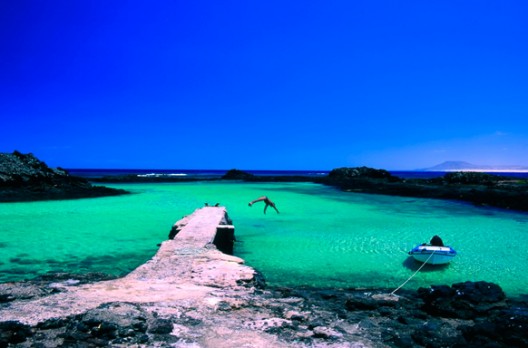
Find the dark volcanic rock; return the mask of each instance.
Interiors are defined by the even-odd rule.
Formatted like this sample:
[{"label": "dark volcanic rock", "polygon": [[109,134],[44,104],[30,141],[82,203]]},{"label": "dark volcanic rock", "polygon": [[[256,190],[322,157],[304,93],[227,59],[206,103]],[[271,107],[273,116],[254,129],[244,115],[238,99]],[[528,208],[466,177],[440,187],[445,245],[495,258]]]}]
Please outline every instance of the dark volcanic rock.
[{"label": "dark volcanic rock", "polygon": [[392,175],[388,171],[381,169],[375,169],[362,166],[364,167],[359,167],[349,168],[345,167],[334,169],[328,174],[329,180],[344,181],[352,179],[366,178],[373,179],[386,179],[390,181],[400,181],[400,179]]},{"label": "dark volcanic rock", "polygon": [[32,336],[32,332],[30,327],[15,321],[8,321],[4,322],[0,322],[0,347],[7,347],[13,344],[21,343],[26,341],[28,337]]},{"label": "dark volcanic rock", "polygon": [[469,282],[453,284],[452,287],[444,286],[435,286],[425,289],[421,287],[418,291],[418,295],[424,300],[424,310],[432,315],[452,318],[465,319],[474,319],[483,315],[488,315],[490,311],[504,308],[506,305],[505,301],[506,297],[501,288],[495,284],[481,281],[479,282]]},{"label": "dark volcanic rock", "polygon": [[500,176],[484,173],[478,172],[452,172],[444,175],[442,180],[449,184],[467,184],[486,185],[491,186],[497,184],[499,181],[507,179]]},{"label": "dark volcanic rock", "polygon": [[390,183],[401,182],[401,179],[392,175],[387,170],[369,168],[367,167],[362,167],[346,168],[341,168],[333,169],[326,178],[318,179],[323,183],[339,187],[344,190],[362,191],[376,193],[377,190],[385,190],[386,184]]},{"label": "dark volcanic rock", "polygon": [[0,185],[4,185],[23,184],[34,180],[51,179],[59,177],[67,177],[68,173],[64,170],[59,168],[55,169],[49,168],[45,163],[40,161],[32,154],[23,154],[15,150],[12,154],[4,153],[0,153]]},{"label": "dark volcanic rock", "polygon": [[466,340],[473,343],[476,347],[478,345],[485,346],[491,342],[503,342],[503,346],[514,347],[528,347],[528,309],[525,304],[518,305],[514,304],[507,308],[488,318],[476,320],[474,326],[465,326],[461,327],[461,331]]},{"label": "dark volcanic rock", "polygon": [[136,305],[127,303],[108,303],[89,311],[84,314],[66,318],[58,322],[55,320],[49,320],[43,323],[45,328],[39,328],[47,331],[48,340],[60,346],[64,345],[71,346],[81,346],[86,343],[89,346],[104,346],[120,344],[125,346],[143,343],[149,339],[146,337],[148,314]]},{"label": "dark volcanic rock", "polygon": [[259,176],[236,169],[232,169],[222,176],[221,180],[239,180],[253,182],[315,182],[313,177],[297,175],[280,175],[282,176],[267,175]]},{"label": "dark volcanic rock", "polygon": [[255,178],[256,177],[252,174],[236,169],[231,169],[222,176],[222,179],[229,180],[250,180]]},{"label": "dark volcanic rock", "polygon": [[218,333],[229,335],[235,330],[250,330],[274,335],[282,342],[297,347],[463,347],[528,347],[528,309],[526,301],[507,299],[498,285],[485,282],[467,282],[446,286],[437,286],[416,291],[402,289],[399,296],[391,296],[388,290],[323,289],[301,288],[271,288],[256,292],[248,298],[234,296],[227,291],[223,294],[226,305],[215,309],[178,307],[178,303],[143,303],[111,302],[77,315],[46,320],[32,327],[15,321],[0,321],[0,347],[42,347],[143,346],[148,347],[183,346],[213,346],[201,344]]},{"label": "dark volcanic rock", "polygon": [[125,194],[127,191],[98,186],[93,186],[86,180],[82,178],[69,175],[66,170],[59,168],[54,169],[49,167],[43,162],[39,160],[32,154],[24,154],[16,151],[11,154],[4,153],[0,153],[0,202],[7,202],[64,199],[96,197]]},{"label": "dark volcanic rock", "polygon": [[338,187],[345,191],[415,197],[457,200],[470,202],[477,205],[487,205],[502,208],[528,211],[528,184],[525,180],[513,179],[484,173],[466,172],[458,172],[448,173],[442,177],[431,179],[403,179],[392,176],[388,171],[362,167],[357,168],[340,168],[332,170],[327,177],[314,180],[316,182]]}]

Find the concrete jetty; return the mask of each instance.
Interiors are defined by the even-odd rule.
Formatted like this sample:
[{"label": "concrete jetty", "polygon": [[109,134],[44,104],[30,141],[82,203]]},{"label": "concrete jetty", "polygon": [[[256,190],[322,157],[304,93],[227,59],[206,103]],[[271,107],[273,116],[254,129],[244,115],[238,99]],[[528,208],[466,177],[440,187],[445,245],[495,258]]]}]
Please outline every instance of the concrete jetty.
[{"label": "concrete jetty", "polygon": [[[64,317],[82,313],[106,303],[124,302],[145,303],[166,303],[177,302],[178,306],[203,306],[215,308],[222,299],[218,295],[218,288],[241,294],[250,290],[244,285],[253,281],[256,273],[252,268],[244,265],[244,261],[237,257],[223,253],[216,248],[213,242],[229,244],[233,229],[224,207],[204,207],[176,222],[173,229],[174,238],[164,241],[153,258],[123,278],[76,286],[58,283],[52,285],[61,293],[26,301],[17,301],[0,310],[0,321],[14,320],[29,325],[35,325],[48,319]],[[169,310],[170,306],[164,306],[165,310]]]}]

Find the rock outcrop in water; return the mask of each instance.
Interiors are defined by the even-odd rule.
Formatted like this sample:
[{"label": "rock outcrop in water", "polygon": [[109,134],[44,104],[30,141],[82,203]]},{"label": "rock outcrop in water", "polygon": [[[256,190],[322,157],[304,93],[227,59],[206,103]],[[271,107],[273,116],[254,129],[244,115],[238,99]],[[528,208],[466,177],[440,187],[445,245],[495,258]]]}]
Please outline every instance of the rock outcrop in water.
[{"label": "rock outcrop in water", "polygon": [[502,208],[524,211],[528,211],[528,181],[483,173],[469,172],[457,172],[447,173],[442,177],[431,179],[403,179],[396,177],[386,171],[362,167],[360,168],[341,168],[333,170],[327,177],[318,179],[316,182],[338,187],[345,191],[416,197],[444,199],[466,201],[478,205],[487,205]]},{"label": "rock outcrop in water", "polygon": [[82,178],[69,175],[66,170],[59,168],[50,168],[43,162],[39,160],[32,154],[24,154],[16,151],[10,154],[8,153],[0,153],[0,202],[8,202],[63,199],[96,197],[118,195],[128,193],[127,191],[98,186],[93,186],[86,180]]},{"label": "rock outcrop in water", "polygon": [[334,169],[328,174],[328,179],[331,180],[341,182],[346,182],[351,180],[372,179],[380,179],[387,180],[391,182],[401,181],[402,180],[392,175],[388,171],[381,169],[376,169],[362,166],[364,167],[352,167],[354,168],[345,167]]},{"label": "rock outcrop in water", "polygon": [[236,169],[232,169],[228,171],[222,177],[222,179],[227,180],[245,180],[250,181],[255,178],[255,175],[246,172],[241,170]]}]

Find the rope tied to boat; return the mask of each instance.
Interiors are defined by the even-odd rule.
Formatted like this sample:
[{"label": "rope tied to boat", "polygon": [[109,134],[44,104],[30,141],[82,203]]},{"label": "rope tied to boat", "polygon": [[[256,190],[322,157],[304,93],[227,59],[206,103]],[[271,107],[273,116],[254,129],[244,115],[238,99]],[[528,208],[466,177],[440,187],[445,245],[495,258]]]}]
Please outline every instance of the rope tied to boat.
[{"label": "rope tied to boat", "polygon": [[407,280],[397,288],[389,294],[392,296],[394,296],[397,291],[399,290],[415,276],[427,263],[433,255],[434,254],[436,250],[432,250],[432,252],[427,259]]}]

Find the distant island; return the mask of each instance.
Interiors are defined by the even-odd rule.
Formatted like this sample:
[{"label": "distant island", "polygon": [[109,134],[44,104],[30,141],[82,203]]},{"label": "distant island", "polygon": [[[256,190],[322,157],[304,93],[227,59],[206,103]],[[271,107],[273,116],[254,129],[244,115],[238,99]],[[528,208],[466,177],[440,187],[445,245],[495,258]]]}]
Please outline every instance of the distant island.
[{"label": "distant island", "polygon": [[499,173],[512,172],[510,173],[519,172],[528,172],[528,166],[512,165],[502,166],[482,165],[478,165],[463,161],[447,161],[429,168],[418,169],[418,171],[450,172],[457,171],[465,172],[469,171],[474,172],[486,172],[491,173],[495,172]]}]

